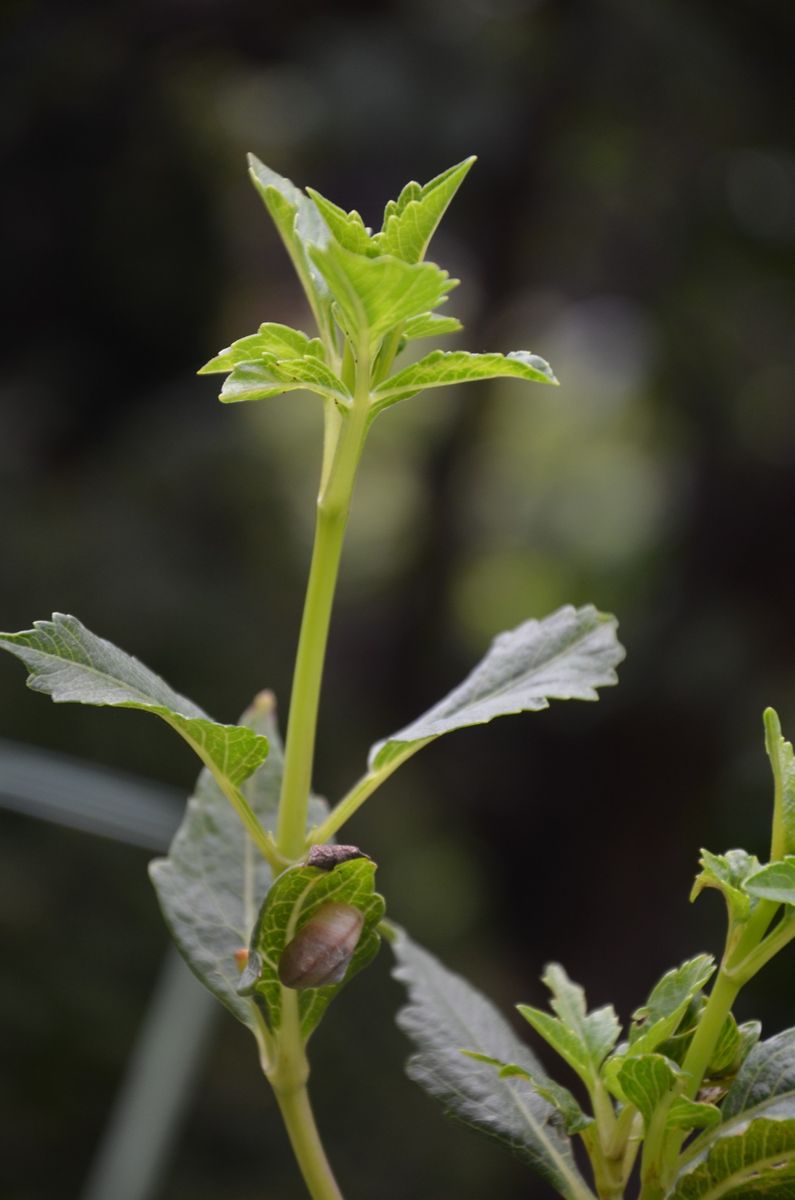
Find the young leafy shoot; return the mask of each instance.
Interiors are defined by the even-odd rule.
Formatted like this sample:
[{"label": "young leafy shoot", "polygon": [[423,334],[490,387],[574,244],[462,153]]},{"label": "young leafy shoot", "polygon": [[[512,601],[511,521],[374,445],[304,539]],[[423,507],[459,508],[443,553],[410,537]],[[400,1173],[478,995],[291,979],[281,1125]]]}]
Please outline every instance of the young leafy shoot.
[{"label": "young leafy shoot", "polygon": [[559,964],[549,964],[542,979],[552,994],[551,1006],[557,1015],[553,1016],[543,1011],[527,1005],[518,1005],[518,1011],[578,1075],[591,1092],[599,1081],[601,1066],[618,1040],[621,1031],[613,1006],[606,1006],[588,1014],[583,989],[570,980]]},{"label": "young leafy shoot", "polygon": [[760,868],[758,859],[743,850],[728,850],[724,855],[717,855],[705,850],[701,851],[700,864],[703,869],[694,882],[690,897],[691,901],[695,900],[704,888],[713,888],[721,892],[726,902],[729,918],[734,922],[743,922],[747,920],[754,903],[751,897],[745,890],[745,881]]},{"label": "young leafy shoot", "polygon": [[260,849],[267,857],[273,853],[271,844],[238,788],[263,761],[268,751],[267,739],[246,726],[222,725],[211,720],[197,705],[173,690],[152,671],[108,641],[93,634],[74,617],[56,612],[50,621],[36,621],[32,630],[0,635],[0,646],[19,658],[29,668],[28,686],[33,690],[49,694],[54,701],[138,709],[159,716],[182,736],[210,771]]},{"label": "young leafy shoot", "polygon": [[424,262],[428,244],[450,202],[475,160],[470,157],[423,185],[412,182],[386,208],[382,230],[373,234],[357,211],[347,212],[310,187],[305,193],[252,157],[251,177],[277,227],[301,281],[318,328],[319,339],[271,322],[218,353],[199,373],[228,373],[219,398],[226,403],[266,399],[295,389],[316,392],[345,416],[354,406],[354,393],[364,407],[365,431],[376,415],[397,402],[425,390],[467,381],[506,378],[550,384],[558,383],[548,363],[528,350],[503,353],[434,352],[389,376],[395,357],[414,339],[448,335],[462,328],[458,319],[435,313],[457,282],[435,264]]}]

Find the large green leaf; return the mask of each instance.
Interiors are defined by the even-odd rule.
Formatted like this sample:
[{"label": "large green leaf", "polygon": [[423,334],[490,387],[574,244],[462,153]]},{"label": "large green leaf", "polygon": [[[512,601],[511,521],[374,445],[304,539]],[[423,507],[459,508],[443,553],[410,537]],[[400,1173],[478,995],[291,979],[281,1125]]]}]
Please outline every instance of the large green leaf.
[{"label": "large green leaf", "polygon": [[325,280],[336,303],[339,320],[351,341],[358,345],[365,338],[371,348],[391,329],[412,317],[433,309],[439,305],[458,281],[449,278],[448,273],[431,263],[409,264],[391,256],[369,257],[346,250],[334,241],[323,248],[312,247],[310,256]]},{"label": "large green leaf", "polygon": [[[181,824],[173,840],[168,856],[151,862],[150,873],[166,921],[179,948],[194,973],[240,1021],[254,1029],[256,1021],[251,1001],[238,996],[239,972],[234,953],[248,946],[256,915],[271,882],[271,869],[259,854],[207,768],[200,775]],[[276,723],[274,699],[270,693],[262,693],[242,717],[242,723],[260,736],[267,736],[271,750],[267,759],[243,786],[245,797],[264,829],[275,829],[283,764],[282,746]],[[313,819],[326,811],[322,801],[312,798]]]},{"label": "large green leaf", "polygon": [[773,859],[795,853],[795,756],[791,743],[783,738],[779,719],[776,711],[769,707],[764,713],[766,747],[774,777],[775,794],[774,801],[774,832]]},{"label": "large green leaf", "polygon": [[51,621],[36,621],[32,630],[11,634],[0,634],[0,646],[20,658],[30,671],[27,682],[30,688],[50,695],[54,701],[139,709],[160,716],[181,735],[215,774],[236,786],[249,776],[265,758],[268,748],[267,739],[246,726],[217,724],[192,702],[174,691],[160,678],[136,659],[86,629],[75,617],[55,612]]},{"label": "large green leaf", "polygon": [[475,161],[473,155],[442,173],[423,186],[413,182],[406,185],[397,201],[388,203],[385,213],[382,231],[374,237],[379,253],[394,255],[410,263],[417,263],[423,259],[429,242],[449,204]]},{"label": "large green leaf", "polygon": [[364,918],[361,935],[342,982],[323,986],[302,988],[298,993],[298,1009],[302,1035],[305,1041],[317,1026],[330,1002],[343,986],[376,955],[380,942],[377,926],[384,916],[384,900],[374,889],[375,863],[366,856],[337,864],[332,870],[304,865],[289,868],[279,875],[265,898],[251,937],[249,965],[239,985],[243,993],[255,996],[262,1006],[269,1028],[276,1033],[282,1025],[283,990],[278,974],[279,962],[286,946],[322,906],[329,902],[343,903],[359,909]]},{"label": "large green leaf", "polygon": [[551,1005],[557,1017],[520,1003],[518,1010],[531,1025],[564,1059],[589,1087],[597,1081],[601,1064],[613,1048],[620,1034],[620,1027],[613,1006],[606,1006],[588,1014],[583,988],[572,982],[559,964],[549,964],[542,979],[552,994]]},{"label": "large green leaf", "polygon": [[790,1028],[754,1046],[748,1054],[722,1104],[723,1119],[727,1121],[739,1115],[749,1115],[772,1098],[787,1097],[795,1103],[795,1028]]},{"label": "large green leaf", "polygon": [[750,874],[744,881],[745,890],[750,895],[758,898],[795,906],[795,855],[789,855],[783,860],[771,863]]},{"label": "large green leaf", "polygon": [[672,1191],[667,1194],[669,1200],[795,1200],[795,1106],[790,1105],[787,1115],[783,1111],[773,1119],[757,1118],[729,1133],[718,1127],[703,1155],[679,1177]]},{"label": "large green leaf", "polygon": [[757,1197],[791,1200],[795,1195],[795,1028],[791,1028],[753,1047],[741,1067],[721,1106],[722,1123],[702,1136],[684,1153],[684,1167],[670,1196],[672,1200],[742,1200]]},{"label": "large green leaf", "polygon": [[623,660],[624,651],[617,639],[617,623],[614,617],[600,613],[590,605],[579,609],[567,606],[541,620],[529,620],[513,630],[497,636],[483,660],[458,687],[417,720],[374,746],[369,753],[370,772],[384,770],[394,758],[405,756],[412,748],[456,729],[486,723],[498,716],[548,708],[550,699],[597,700],[597,688],[616,683],[615,667]]},{"label": "large green leaf", "polygon": [[400,929],[390,941],[397,963],[394,975],[408,990],[409,1003],[400,1011],[397,1022],[416,1048],[406,1068],[410,1077],[444,1105],[447,1114],[512,1148],[568,1200],[592,1200],[592,1194],[576,1167],[568,1138],[562,1133],[556,1108],[540,1097],[528,1080],[517,1074],[504,1075],[487,1063],[474,1061],[461,1050],[471,1051],[502,1063],[515,1064],[538,1080],[545,1079],[542,1067],[490,1002],[460,977],[447,970],[433,956],[411,941]]},{"label": "large green leaf", "polygon": [[415,363],[404,368],[380,384],[373,394],[373,407],[378,411],[429,388],[444,387],[464,382],[500,378],[515,378],[527,381],[554,384],[558,382],[548,363],[537,355],[523,350],[510,352],[506,355],[495,353],[476,354],[463,351],[449,351],[435,350]]}]

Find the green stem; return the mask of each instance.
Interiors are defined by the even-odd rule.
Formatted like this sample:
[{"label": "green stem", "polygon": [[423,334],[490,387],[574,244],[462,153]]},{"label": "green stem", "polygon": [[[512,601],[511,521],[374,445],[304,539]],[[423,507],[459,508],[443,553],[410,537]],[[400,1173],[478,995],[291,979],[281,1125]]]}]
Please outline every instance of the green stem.
[{"label": "green stem", "polygon": [[309,1192],[313,1200],[342,1200],[342,1194],[337,1185],[323,1148],[314,1119],[307,1091],[305,1087],[290,1093],[276,1094],[280,1110],[296,1159]]},{"label": "green stem", "polygon": [[295,860],[301,855],[304,845],[316,730],[324,661],[338,572],[354,481],[368,426],[369,406],[369,362],[365,354],[358,360],[354,405],[345,415],[334,444],[333,459],[325,467],[317,508],[315,537],[294,673],[285,752],[284,770],[277,831],[277,849],[287,860]]},{"label": "green stem", "polygon": [[273,1087],[284,1123],[298,1164],[312,1200],[342,1200],[342,1196],[323,1148],[313,1114],[306,1085],[309,1073],[309,1068],[301,1035],[297,993],[293,990],[282,988],[282,1022],[278,1035],[278,1047],[276,1061],[268,1077]]},{"label": "green stem", "polygon": [[767,937],[752,951],[742,960],[732,967],[731,974],[745,984],[790,941],[795,939],[795,915],[781,921]]},{"label": "green stem", "polygon": [[682,1065],[682,1069],[687,1077],[683,1094],[689,1099],[694,1099],[700,1087],[719,1040],[721,1032],[742,984],[728,975],[722,966]]},{"label": "green stem", "polygon": [[[690,1099],[695,1099],[712,1058],[725,1022],[743,985],[750,977],[746,967],[763,938],[776,911],[776,904],[764,901],[759,903],[754,913],[738,937],[731,927],[727,936],[726,948],[718,975],[682,1065],[687,1080],[683,1094]],[[669,1178],[675,1172],[678,1157],[685,1135],[684,1131],[670,1131],[663,1144],[661,1158],[663,1179]]]}]

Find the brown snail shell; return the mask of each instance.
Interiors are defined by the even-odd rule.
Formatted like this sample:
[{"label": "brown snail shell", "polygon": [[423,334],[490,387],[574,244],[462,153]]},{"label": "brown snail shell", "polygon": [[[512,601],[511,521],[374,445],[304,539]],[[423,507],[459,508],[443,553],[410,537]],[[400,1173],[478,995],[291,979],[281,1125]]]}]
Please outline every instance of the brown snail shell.
[{"label": "brown snail shell", "polygon": [[298,931],[282,952],[278,968],[279,979],[285,987],[300,989],[324,986],[341,982],[346,972],[360,938],[365,918],[359,909],[345,903],[330,901],[321,906]]}]

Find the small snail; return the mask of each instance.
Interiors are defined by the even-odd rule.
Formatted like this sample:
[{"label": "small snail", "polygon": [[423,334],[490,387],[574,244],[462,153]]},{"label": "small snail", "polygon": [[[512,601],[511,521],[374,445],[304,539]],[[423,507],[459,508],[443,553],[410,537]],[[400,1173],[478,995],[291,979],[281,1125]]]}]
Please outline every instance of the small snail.
[{"label": "small snail", "polygon": [[360,938],[364,922],[363,914],[356,908],[345,903],[330,901],[319,907],[284,948],[278,966],[279,979],[284,986],[295,989],[313,988],[339,983],[343,979]]}]

